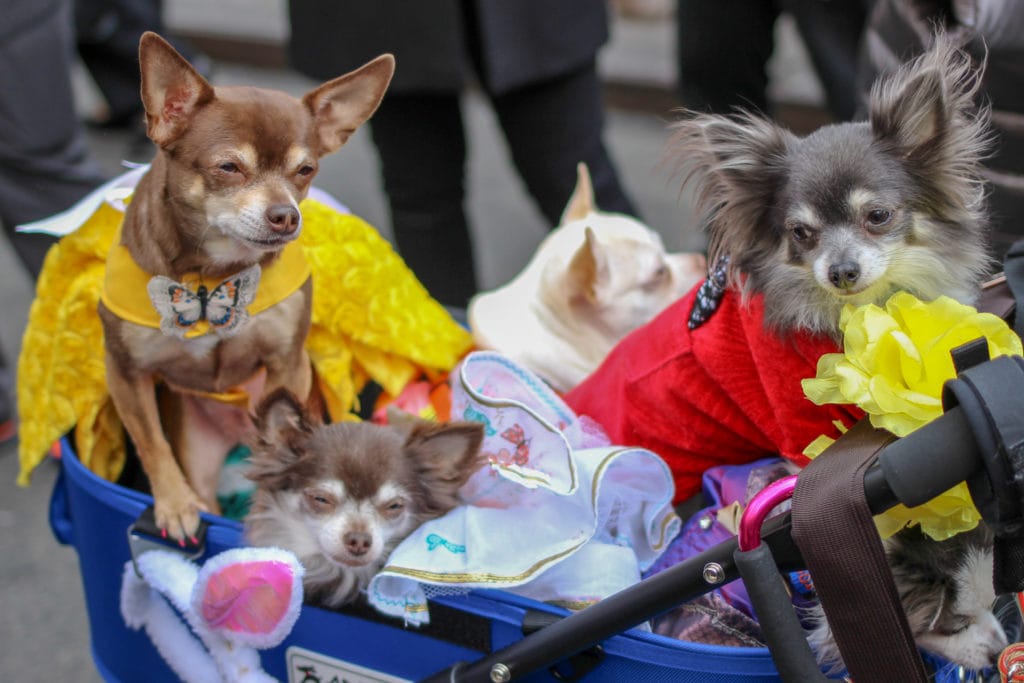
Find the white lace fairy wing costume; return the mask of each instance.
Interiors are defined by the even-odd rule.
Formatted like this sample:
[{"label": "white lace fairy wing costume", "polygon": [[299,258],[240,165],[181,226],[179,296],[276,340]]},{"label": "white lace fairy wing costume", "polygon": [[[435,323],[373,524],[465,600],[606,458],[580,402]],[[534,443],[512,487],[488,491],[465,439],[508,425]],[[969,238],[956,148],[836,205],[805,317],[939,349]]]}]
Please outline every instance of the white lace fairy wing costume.
[{"label": "white lace fairy wing costume", "polygon": [[461,493],[465,503],[441,518],[425,523],[399,546],[367,589],[370,602],[378,609],[417,625],[429,622],[427,597],[462,592],[477,588],[500,588],[524,596],[578,610],[638,581],[642,571],[653,563],[681,525],[671,506],[674,489],[668,466],[652,451],[610,445],[596,423],[577,416],[538,378],[500,354],[476,351],[452,375],[452,418],[483,422],[486,433],[482,449],[489,463],[472,476]]}]

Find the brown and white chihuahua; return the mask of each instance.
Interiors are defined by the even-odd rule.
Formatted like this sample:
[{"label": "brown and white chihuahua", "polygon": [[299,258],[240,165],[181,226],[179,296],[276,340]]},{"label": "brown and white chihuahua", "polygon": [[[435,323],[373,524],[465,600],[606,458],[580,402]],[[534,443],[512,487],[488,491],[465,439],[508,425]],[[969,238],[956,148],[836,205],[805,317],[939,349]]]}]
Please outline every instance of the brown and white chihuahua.
[{"label": "brown and white chihuahua", "polygon": [[246,540],[253,545],[282,547],[295,553],[305,569],[304,587],[308,598],[332,608],[354,600],[384,564],[392,550],[423,522],[441,516],[459,504],[458,490],[481,465],[480,447],[483,439],[483,425],[473,422],[430,423],[419,419],[399,427],[353,422],[322,425],[287,389],[279,389],[266,397],[257,410],[258,438],[248,475],[256,484],[251,510],[245,521]]},{"label": "brown and white chihuahua", "polygon": [[[140,41],[141,90],[149,136],[159,148],[150,168],[138,184],[124,218],[119,244],[113,249],[143,285],[127,286],[114,275],[108,257],[107,286],[98,310],[104,326],[108,388],[115,407],[135,446],[152,490],[158,527],[182,542],[196,531],[200,511],[218,512],[214,489],[227,451],[253,430],[249,412],[265,392],[283,386],[304,399],[311,393],[312,373],[304,345],[310,322],[311,286],[303,257],[285,259],[302,228],[298,203],[306,196],[321,157],[340,148],[377,107],[393,75],[394,59],[385,54],[356,70],[317,87],[299,99],[282,92],[250,87],[213,87],[161,37],[147,32]],[[248,306],[266,290],[263,283],[280,279],[282,268],[293,270],[291,291],[280,301],[264,301],[257,311]],[[154,319],[122,314],[138,290]],[[227,393],[237,399],[234,406],[217,401]]]}]

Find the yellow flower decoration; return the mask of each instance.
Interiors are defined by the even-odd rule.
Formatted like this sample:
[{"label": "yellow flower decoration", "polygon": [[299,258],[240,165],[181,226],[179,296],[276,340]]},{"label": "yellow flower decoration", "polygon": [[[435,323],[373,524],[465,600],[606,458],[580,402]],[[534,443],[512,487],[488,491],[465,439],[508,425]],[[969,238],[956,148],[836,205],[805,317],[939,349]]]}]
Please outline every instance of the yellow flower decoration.
[{"label": "yellow flower decoration", "polygon": [[[990,356],[1022,355],[1021,340],[1001,318],[959,303],[945,296],[926,303],[904,291],[891,296],[883,308],[873,305],[844,308],[840,323],[844,336],[844,353],[826,354],[819,359],[816,377],[801,382],[806,396],[818,405],[830,403],[855,404],[867,413],[872,425],[903,437],[942,414],[941,393],[944,383],[956,375],[950,352],[956,347],[980,337],[987,338]],[[908,524],[920,523],[924,532],[939,541],[974,527],[980,518],[963,483],[926,504],[912,509],[899,506],[878,518],[878,525],[884,536],[889,536]],[[827,445],[816,439],[806,452],[810,456],[817,455]]]}]

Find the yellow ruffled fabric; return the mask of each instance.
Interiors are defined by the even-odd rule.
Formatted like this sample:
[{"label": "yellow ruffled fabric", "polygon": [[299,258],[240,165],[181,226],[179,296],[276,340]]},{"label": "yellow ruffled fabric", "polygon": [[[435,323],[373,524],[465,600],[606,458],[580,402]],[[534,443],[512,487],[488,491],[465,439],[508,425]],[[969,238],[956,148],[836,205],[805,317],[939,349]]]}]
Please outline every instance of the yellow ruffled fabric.
[{"label": "yellow ruffled fabric", "polygon": [[[371,379],[381,385],[386,393],[396,397],[405,385],[423,373],[443,373],[451,370],[472,346],[471,336],[429,294],[387,242],[367,222],[308,199],[301,206],[304,224],[300,239],[313,271],[313,312],[307,348],[333,420],[348,419],[362,387]],[[19,485],[28,485],[32,471],[43,460],[51,444],[75,427],[75,449],[83,464],[102,478],[115,480],[124,466],[125,448],[122,429],[106,391],[102,328],[96,312],[105,272],[105,258],[121,222],[122,212],[103,202],[89,220],[50,249],[39,277],[18,364],[20,463]]]},{"label": "yellow ruffled fabric", "polygon": [[[844,308],[840,323],[844,336],[844,353],[826,354],[819,359],[816,378],[803,380],[802,386],[808,398],[819,405],[828,403],[855,404],[867,413],[872,425],[903,437],[942,414],[941,395],[943,384],[956,375],[950,352],[953,348],[983,336],[987,340],[990,357],[1022,354],[1021,340],[1002,319],[944,297],[926,303],[904,291],[891,296],[883,308],[873,305]],[[900,505],[875,519],[880,530],[886,538],[909,524],[919,523],[925,533],[939,541],[975,527],[980,518],[965,484],[961,484],[935,499],[911,510]],[[819,438],[804,452],[811,458],[831,444]]]}]

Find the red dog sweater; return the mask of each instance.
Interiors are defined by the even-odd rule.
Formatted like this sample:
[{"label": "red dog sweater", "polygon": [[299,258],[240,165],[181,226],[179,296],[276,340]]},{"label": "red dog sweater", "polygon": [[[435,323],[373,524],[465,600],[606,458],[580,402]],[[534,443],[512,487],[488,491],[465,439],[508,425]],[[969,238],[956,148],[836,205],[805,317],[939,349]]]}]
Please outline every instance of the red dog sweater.
[{"label": "red dog sweater", "polygon": [[774,453],[803,466],[809,461],[801,452],[819,435],[840,436],[834,420],[850,428],[863,414],[856,406],[816,405],[804,396],[800,380],[815,376],[818,357],[839,350],[832,339],[800,333],[781,337],[766,330],[763,323],[763,299],[757,295],[744,307],[734,289],[718,293],[717,307],[707,300],[709,284],[695,288],[652,321],[623,339],[595,372],[565,396],[567,402],[577,413],[590,416],[605,428],[613,443],[647,448],[663,456],[674,474],[677,503],[699,492],[702,472],[715,465],[747,463]]}]

